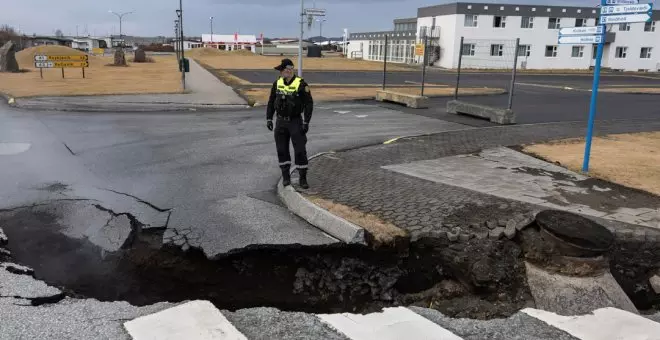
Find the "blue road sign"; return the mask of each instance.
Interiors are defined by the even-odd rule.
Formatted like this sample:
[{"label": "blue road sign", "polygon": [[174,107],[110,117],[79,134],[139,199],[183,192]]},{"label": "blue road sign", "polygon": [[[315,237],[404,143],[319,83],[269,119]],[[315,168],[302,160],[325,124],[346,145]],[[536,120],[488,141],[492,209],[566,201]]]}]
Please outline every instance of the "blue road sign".
[{"label": "blue road sign", "polygon": [[638,4],[639,2],[639,0],[606,0],[604,5],[612,5],[631,4]]},{"label": "blue road sign", "polygon": [[646,13],[652,11],[653,5],[651,4],[637,4],[633,5],[627,5],[605,6],[601,7],[601,15],[623,14]]},{"label": "blue road sign", "polygon": [[588,35],[600,35],[604,33],[603,26],[594,26],[592,27],[571,27],[561,28],[559,32],[559,37],[565,36]]},{"label": "blue road sign", "polygon": [[600,43],[604,41],[603,35],[585,35],[581,36],[559,36],[558,41],[559,44],[596,44]]},{"label": "blue road sign", "polygon": [[629,23],[646,22],[651,21],[651,12],[646,13],[634,14],[610,15],[605,15],[600,17],[601,24],[610,24]]}]

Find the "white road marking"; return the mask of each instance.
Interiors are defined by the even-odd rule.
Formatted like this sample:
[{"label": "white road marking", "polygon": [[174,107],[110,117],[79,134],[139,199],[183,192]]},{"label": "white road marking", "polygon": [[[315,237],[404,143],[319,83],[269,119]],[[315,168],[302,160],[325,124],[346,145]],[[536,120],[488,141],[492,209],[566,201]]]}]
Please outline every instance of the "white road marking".
[{"label": "white road marking", "polygon": [[29,150],[32,144],[28,143],[0,143],[0,156],[13,155],[25,152]]},{"label": "white road marking", "polygon": [[247,340],[247,338],[234,327],[221,313],[214,305],[207,301],[194,301],[156,313],[138,318],[123,324],[133,340],[178,340],[182,339],[189,340]]},{"label": "white road marking", "polygon": [[318,315],[322,322],[326,323],[352,340],[397,340],[404,339],[427,340],[462,340],[462,338],[404,307],[385,308],[382,313],[375,313],[366,315],[352,314],[332,314]]},{"label": "white road marking", "polygon": [[334,111],[335,113],[342,114],[350,113],[352,111]]},{"label": "white road marking", "polygon": [[365,118],[369,116],[367,115],[355,115],[355,117],[360,118]]},{"label": "white road marking", "polygon": [[596,310],[591,314],[580,316],[561,316],[554,313],[528,308],[521,311],[554,327],[562,330],[582,340],[660,340],[660,324],[635,314],[614,308],[604,308]]}]

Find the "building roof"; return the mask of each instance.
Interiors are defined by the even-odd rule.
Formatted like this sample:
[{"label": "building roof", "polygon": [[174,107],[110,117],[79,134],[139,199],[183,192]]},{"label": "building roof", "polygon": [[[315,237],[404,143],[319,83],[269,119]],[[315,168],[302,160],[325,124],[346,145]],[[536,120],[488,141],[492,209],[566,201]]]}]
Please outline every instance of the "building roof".
[{"label": "building roof", "polygon": [[213,34],[211,37],[211,34],[202,34],[202,41],[205,43],[230,43],[228,44],[235,43],[245,43],[256,44],[257,40],[256,35],[244,35],[238,34],[235,41],[235,34]]},{"label": "building roof", "polygon": [[406,18],[394,19],[394,24],[411,23],[415,23],[417,22],[417,18],[416,17],[414,18]]},{"label": "building roof", "polygon": [[[459,14],[488,15],[517,16],[551,17],[590,18],[597,18],[600,14],[599,9],[594,6],[588,7],[583,7],[552,5],[531,5],[509,4],[501,4],[468,2],[459,2],[454,3],[418,8],[417,18]],[[654,10],[652,16],[654,20],[660,20],[660,11]]]}]

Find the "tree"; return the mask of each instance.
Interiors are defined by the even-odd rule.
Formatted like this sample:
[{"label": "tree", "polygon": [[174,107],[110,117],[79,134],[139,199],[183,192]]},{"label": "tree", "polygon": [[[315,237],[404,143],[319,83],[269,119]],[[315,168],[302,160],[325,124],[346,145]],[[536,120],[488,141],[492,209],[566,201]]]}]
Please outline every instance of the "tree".
[{"label": "tree", "polygon": [[0,27],[0,46],[9,41],[17,41],[18,39],[18,35],[16,31],[11,27],[7,25],[4,25]]},{"label": "tree", "polygon": [[59,29],[58,28],[55,32],[55,36],[59,38],[65,37],[64,36],[63,32]]}]

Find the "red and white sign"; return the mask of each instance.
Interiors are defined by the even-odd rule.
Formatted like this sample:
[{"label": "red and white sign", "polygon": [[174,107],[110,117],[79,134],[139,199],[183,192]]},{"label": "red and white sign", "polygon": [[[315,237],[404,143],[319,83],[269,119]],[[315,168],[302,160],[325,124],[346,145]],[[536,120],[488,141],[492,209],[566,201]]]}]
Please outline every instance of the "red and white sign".
[{"label": "red and white sign", "polygon": [[263,33],[260,33],[260,40],[263,45],[264,38]]},{"label": "red and white sign", "polygon": [[236,31],[234,34],[234,41],[237,42],[238,40],[238,34]]}]

